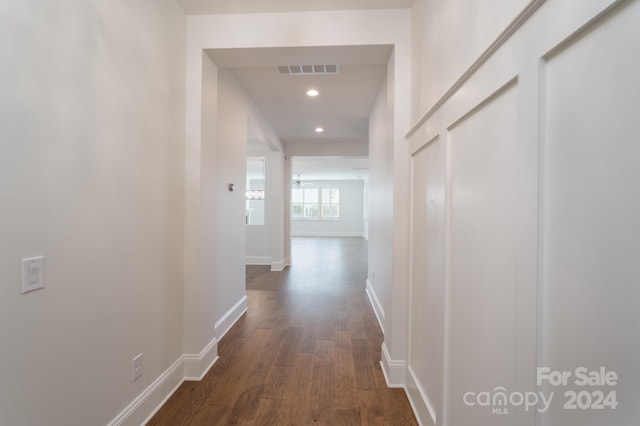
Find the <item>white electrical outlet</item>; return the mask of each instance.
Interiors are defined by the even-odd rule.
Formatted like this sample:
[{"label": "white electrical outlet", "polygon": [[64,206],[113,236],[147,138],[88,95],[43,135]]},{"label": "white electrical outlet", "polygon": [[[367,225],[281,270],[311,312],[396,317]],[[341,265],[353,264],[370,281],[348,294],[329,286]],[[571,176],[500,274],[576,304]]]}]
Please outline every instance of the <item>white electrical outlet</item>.
[{"label": "white electrical outlet", "polygon": [[133,358],[132,361],[131,380],[134,381],[138,379],[142,374],[143,368],[143,355],[141,352],[140,354]]},{"label": "white electrical outlet", "polygon": [[22,261],[22,275],[21,286],[23,294],[32,291],[44,288],[45,282],[45,271],[44,256],[37,256],[39,257],[23,258]]}]

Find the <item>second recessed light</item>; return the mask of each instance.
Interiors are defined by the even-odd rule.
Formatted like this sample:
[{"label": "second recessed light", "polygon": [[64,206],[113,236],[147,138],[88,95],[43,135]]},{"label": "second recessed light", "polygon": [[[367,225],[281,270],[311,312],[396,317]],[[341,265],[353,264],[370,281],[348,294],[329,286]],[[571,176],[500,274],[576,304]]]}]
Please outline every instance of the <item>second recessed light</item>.
[{"label": "second recessed light", "polygon": [[321,133],[325,130],[321,127],[317,127],[316,129],[315,127],[315,131],[318,133]]},{"label": "second recessed light", "polygon": [[309,96],[312,97],[318,96],[319,93],[318,90],[314,89],[310,89],[305,93]]}]

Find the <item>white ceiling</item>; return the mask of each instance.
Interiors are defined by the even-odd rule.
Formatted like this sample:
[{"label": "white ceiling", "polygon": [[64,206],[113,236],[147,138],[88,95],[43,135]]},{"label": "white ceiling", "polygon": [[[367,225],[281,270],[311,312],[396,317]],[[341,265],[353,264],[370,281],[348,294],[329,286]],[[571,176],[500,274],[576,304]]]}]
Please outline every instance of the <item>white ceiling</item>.
[{"label": "white ceiling", "polygon": [[[303,146],[309,157],[303,164],[310,169],[299,174],[313,174],[307,179],[356,179],[364,174],[354,172],[353,168],[362,164],[362,158],[356,158],[353,166],[348,160],[338,161],[334,158],[327,162],[326,156],[334,157],[339,154],[329,147],[343,148],[345,144],[363,147],[365,153],[368,145],[368,117],[387,70],[387,63],[392,50],[391,45],[374,45],[370,46],[343,46],[280,48],[222,49],[207,50],[208,55],[218,67],[230,69],[270,123],[283,142],[285,150],[293,145]],[[294,75],[280,74],[276,67],[280,65],[297,65],[335,64],[340,66],[339,74],[313,75]],[[311,88],[317,89],[320,93],[317,97],[308,97],[305,92]],[[321,164],[328,164],[327,168],[331,173],[320,173]],[[324,132],[316,134],[315,127],[324,127]],[[309,165],[314,161],[318,162],[318,166]],[[361,150],[346,150],[352,152],[363,152]]]},{"label": "white ceiling", "polygon": [[209,14],[242,13],[283,12],[302,11],[339,10],[376,9],[410,8],[414,0],[178,0],[187,14]]},{"label": "white ceiling", "polygon": [[[386,65],[341,65],[340,73],[336,75],[280,75],[274,67],[250,68],[234,68],[234,74],[249,94],[285,144],[291,144],[330,139],[338,139],[348,143],[365,143],[368,139],[368,118],[379,87],[386,73]],[[313,98],[306,95],[306,91],[311,88],[317,89],[321,94]],[[317,134],[314,129],[319,126],[324,128],[323,134]]]},{"label": "white ceiling", "polygon": [[299,174],[302,181],[317,180],[366,180],[368,177],[368,159],[364,157],[294,157],[292,163],[292,177],[295,182]]},{"label": "white ceiling", "polygon": [[[285,145],[290,144],[329,141],[366,144],[368,140],[368,117],[375,98],[386,73],[386,65],[392,49],[389,45],[347,46],[324,47],[228,49],[214,49],[206,51],[218,67],[231,69],[241,84],[273,127]],[[296,65],[336,64],[340,66],[339,74],[313,75],[302,75],[280,74],[277,70],[277,65]],[[316,88],[321,94],[313,98],[306,95],[306,90]],[[319,126],[325,128],[322,134],[316,133],[314,129]]]},{"label": "white ceiling", "polygon": [[[386,73],[386,66],[392,46],[338,46],[334,47],[248,49],[224,49],[207,51],[217,66],[230,68],[273,126],[285,145],[300,144],[305,146],[305,150],[318,146],[318,152],[310,152],[311,157],[294,157],[294,174],[300,174],[303,179],[364,179],[367,175],[367,159],[360,157],[334,157],[325,146],[342,146],[348,144],[368,145],[368,115],[381,83]],[[266,13],[337,10],[386,9],[411,8],[414,0],[178,0],[185,12],[191,14]],[[336,64],[341,67],[339,75],[293,76],[280,75],[276,71],[276,65],[303,65]],[[304,92],[312,87],[320,91],[318,98],[308,98]],[[321,135],[313,131],[318,125],[326,129]]]}]

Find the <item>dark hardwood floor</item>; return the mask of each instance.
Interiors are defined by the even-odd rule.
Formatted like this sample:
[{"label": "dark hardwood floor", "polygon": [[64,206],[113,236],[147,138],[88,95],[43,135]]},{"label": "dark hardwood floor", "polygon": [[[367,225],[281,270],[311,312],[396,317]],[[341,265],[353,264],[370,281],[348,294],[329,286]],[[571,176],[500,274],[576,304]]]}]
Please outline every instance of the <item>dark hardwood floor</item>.
[{"label": "dark hardwood floor", "polygon": [[220,425],[233,424],[256,425],[412,425],[417,424],[403,390],[387,388],[379,362],[383,337],[365,292],[367,269],[366,241],[359,238],[294,238],[293,243],[293,266],[282,272],[270,272],[268,267],[247,266],[247,289],[249,310],[218,344],[219,359],[201,382],[185,382],[148,424],[153,425]]}]

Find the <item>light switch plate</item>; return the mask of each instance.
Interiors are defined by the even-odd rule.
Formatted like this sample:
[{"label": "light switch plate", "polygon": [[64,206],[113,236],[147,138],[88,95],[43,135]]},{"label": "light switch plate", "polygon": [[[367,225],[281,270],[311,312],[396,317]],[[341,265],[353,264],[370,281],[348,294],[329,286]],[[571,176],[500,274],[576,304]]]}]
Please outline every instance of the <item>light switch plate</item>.
[{"label": "light switch plate", "polygon": [[44,256],[36,256],[38,257],[22,258],[22,279],[21,286],[23,294],[36,290],[44,288],[45,282],[45,269]]},{"label": "light switch plate", "polygon": [[132,361],[131,380],[134,381],[138,379],[142,374],[142,368],[143,354],[141,353],[132,359]]}]

